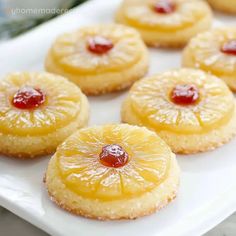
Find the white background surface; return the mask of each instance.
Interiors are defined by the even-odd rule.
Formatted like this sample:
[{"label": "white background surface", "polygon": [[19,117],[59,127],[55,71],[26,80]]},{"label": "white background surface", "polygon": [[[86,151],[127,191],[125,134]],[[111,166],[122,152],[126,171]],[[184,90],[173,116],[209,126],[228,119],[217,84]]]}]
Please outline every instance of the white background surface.
[{"label": "white background surface", "polygon": [[[102,222],[76,217],[56,207],[48,198],[42,182],[42,178],[48,161],[47,157],[31,161],[18,161],[0,156],[0,204],[51,234],[56,235],[84,235],[88,236],[93,235],[100,236],[109,235],[116,236],[120,235],[124,236],[133,235],[140,236],[144,234],[148,236],[161,235],[199,235],[205,232],[217,224],[236,210],[236,157],[236,138],[232,142],[213,152],[186,157],[182,156],[177,158],[182,170],[180,191],[177,199],[165,209],[156,214],[133,221]],[[60,33],[86,25],[99,22],[112,22],[114,12],[120,1],[94,0],[74,10],[69,13],[50,22],[10,42],[0,45],[0,75],[17,70],[43,70],[43,61],[46,53],[54,38]],[[119,122],[119,115],[120,105],[125,95],[124,93],[99,97],[90,99],[91,105],[91,124],[97,124]],[[152,61],[150,70],[151,74],[180,66],[181,51],[162,50],[152,49],[151,53]],[[232,23],[236,21],[231,18],[217,16],[219,20]]]}]

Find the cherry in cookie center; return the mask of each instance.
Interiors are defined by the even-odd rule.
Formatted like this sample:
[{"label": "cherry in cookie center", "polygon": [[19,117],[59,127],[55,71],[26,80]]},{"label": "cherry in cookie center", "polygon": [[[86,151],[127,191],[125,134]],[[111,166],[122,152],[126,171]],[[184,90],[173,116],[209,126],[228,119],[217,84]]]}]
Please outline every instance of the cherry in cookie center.
[{"label": "cherry in cookie center", "polygon": [[30,86],[25,86],[21,88],[15,93],[15,94],[12,100],[12,105],[19,109],[34,109],[40,106],[45,103],[46,99],[46,94],[41,90],[37,88],[34,88]]},{"label": "cherry in cookie center", "polygon": [[90,52],[97,54],[104,54],[109,52],[114,46],[114,45],[110,39],[100,36],[89,37],[87,44],[88,42],[88,46],[87,47]]},{"label": "cherry in cookie center", "polygon": [[127,164],[129,157],[127,152],[119,145],[115,144],[110,144],[112,145],[107,145],[103,147],[102,146],[102,150],[99,156],[100,163],[108,167],[112,167],[117,168],[121,167]]},{"label": "cherry in cookie center", "polygon": [[232,39],[234,40],[229,40],[228,42],[224,43],[222,47],[221,48],[221,52],[223,52],[223,53],[232,55],[236,56],[236,39]]},{"label": "cherry in cookie center", "polygon": [[200,96],[199,91],[196,85],[193,85],[186,84],[182,85],[179,85],[175,86],[171,92],[170,97],[172,102],[179,105],[192,105],[196,103],[199,99]]},{"label": "cherry in cookie center", "polygon": [[176,9],[176,3],[175,3],[171,0],[160,0],[156,2],[153,7],[154,11],[160,14],[168,14],[173,13]]}]

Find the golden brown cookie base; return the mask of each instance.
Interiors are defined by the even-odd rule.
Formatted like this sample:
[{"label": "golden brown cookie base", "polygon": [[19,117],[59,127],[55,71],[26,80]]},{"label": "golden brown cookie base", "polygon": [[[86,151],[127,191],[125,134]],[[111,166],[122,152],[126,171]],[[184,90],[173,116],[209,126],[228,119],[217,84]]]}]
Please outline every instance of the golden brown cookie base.
[{"label": "golden brown cookie base", "polygon": [[[172,143],[171,148],[174,153],[183,154],[194,154],[202,152],[212,151],[220,147],[229,142],[235,137],[236,133],[235,127],[232,126],[233,129],[234,127],[234,132],[229,133],[227,137],[227,135],[220,141],[219,139],[219,142],[210,142],[210,141],[204,145],[202,145],[194,141],[194,137],[193,136],[189,142],[189,137],[186,137],[186,143],[193,141],[197,148],[196,147],[195,149],[193,144],[192,148],[186,149],[183,145],[175,146],[175,144],[173,144]],[[167,141],[166,141],[168,144],[168,134],[163,133],[159,135],[165,140],[165,137]],[[236,119],[233,121],[236,122]],[[175,137],[178,138],[182,138],[180,137]]]},{"label": "golden brown cookie base", "polygon": [[[211,28],[212,22],[212,16],[210,12],[209,13],[209,14],[205,16],[205,17],[194,24],[190,27],[175,31],[152,31],[146,30],[143,28],[138,28],[134,27],[135,29],[139,31],[146,45],[153,47],[174,48],[181,48],[185,46],[192,37],[199,33],[207,30]],[[122,12],[122,8],[117,11],[116,17],[116,21],[119,23],[127,25],[132,27],[133,26],[128,23],[124,17]]]},{"label": "golden brown cookie base", "polygon": [[55,167],[55,158],[51,159],[48,167],[45,180],[47,189],[51,199],[59,206],[65,210],[77,215],[80,215],[89,218],[101,220],[110,220],[131,219],[135,219],[143,216],[148,215],[157,211],[164,207],[176,197],[177,191],[179,184],[179,168],[176,160],[174,155],[172,158],[171,165],[168,176],[160,185],[150,192],[145,193],[139,197],[130,199],[104,202],[97,199],[88,199],[80,196],[68,189],[61,179],[57,169]]},{"label": "golden brown cookie base", "polygon": [[146,75],[147,69],[148,68],[144,68],[143,71],[140,71],[140,74],[137,75],[132,78],[131,78],[127,81],[118,86],[114,87],[105,88],[103,89],[99,89],[97,90],[93,88],[89,89],[90,88],[84,88],[83,92],[87,95],[92,96],[102,95],[105,94],[115,92],[117,92],[128,89],[129,88],[133,85],[133,83]]},{"label": "golden brown cookie base", "polygon": [[169,43],[165,42],[148,42],[147,40],[146,44],[148,47],[161,48],[179,49],[184,48],[187,43],[188,42],[172,42],[174,43],[167,42]]},{"label": "golden brown cookie base", "polygon": [[82,216],[86,218],[97,220],[105,221],[114,220],[134,220],[141,217],[147,216],[159,211],[160,210],[165,207],[175,199],[177,194],[176,192],[172,192],[174,193],[168,197],[167,201],[163,202],[163,204],[158,206],[158,207],[153,208],[148,211],[139,213],[141,214],[135,217],[123,217],[112,219],[114,218],[104,217],[98,217],[94,215],[89,214],[79,210],[74,210],[70,208],[69,208],[65,205],[64,205],[59,202],[51,195],[49,191],[48,192],[50,198],[56,205],[72,214]]},{"label": "golden brown cookie base", "polygon": [[82,91],[87,95],[99,95],[119,91],[126,89],[132,85],[136,81],[146,75],[149,65],[149,55],[144,45],[140,50],[141,50],[143,54],[139,61],[135,64],[128,68],[126,68],[120,71],[91,75],[87,75],[81,76],[67,73],[59,68],[54,62],[51,57],[49,53],[46,59],[45,66],[46,70],[54,73],[59,74],[64,76],[79,86]]},{"label": "golden brown cookie base", "polygon": [[41,158],[41,157],[53,154],[55,151],[55,149],[51,150],[47,150],[43,151],[40,153],[35,154],[23,153],[23,152],[21,153],[13,154],[9,152],[10,153],[4,152],[6,153],[2,152],[0,154],[2,156],[8,158],[23,160],[27,160]]},{"label": "golden brown cookie base", "polygon": [[232,14],[236,14],[236,2],[233,0],[208,0],[209,4],[216,10],[224,13]]}]

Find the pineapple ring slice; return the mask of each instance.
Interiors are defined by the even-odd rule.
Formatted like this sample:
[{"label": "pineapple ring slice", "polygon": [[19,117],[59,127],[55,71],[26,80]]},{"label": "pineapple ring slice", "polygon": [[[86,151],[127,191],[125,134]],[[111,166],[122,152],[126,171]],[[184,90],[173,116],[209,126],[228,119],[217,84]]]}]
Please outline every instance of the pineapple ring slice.
[{"label": "pineapple ring slice", "polygon": [[[131,127],[127,125],[108,125],[101,127],[95,127],[83,129],[70,137],[57,149],[56,158],[61,175],[67,187],[81,196],[95,199],[97,198],[105,201],[130,198],[141,195],[146,192],[151,190],[159,185],[167,176],[170,163],[171,151],[167,146],[155,133],[136,127]],[[103,165],[99,161],[99,155],[103,147],[109,144],[117,144],[124,148],[127,152],[129,157],[128,163],[122,168],[109,168]]]},{"label": "pineapple ring slice", "polygon": [[236,2],[232,0],[223,0],[225,1],[219,0],[208,0],[209,4],[215,9],[226,13],[236,14]]},{"label": "pineapple ring slice", "polygon": [[175,9],[173,12],[166,14],[156,12],[154,8],[155,4],[162,3],[163,5],[168,4],[169,0],[124,0],[116,16],[116,21],[136,28],[141,34],[146,43],[151,46],[169,46],[176,47],[184,45],[190,38],[200,32],[210,28],[212,19],[212,14],[210,8],[204,1],[194,0],[170,0],[175,5]]},{"label": "pineapple ring slice", "polygon": [[[59,36],[53,44],[46,59],[45,66],[48,71],[64,75],[71,80],[78,84],[84,92],[94,94],[109,91],[118,90],[126,87],[146,73],[148,66],[148,61],[147,50],[138,33],[131,28],[120,25],[112,24],[106,25],[98,25],[80,28],[79,30]],[[97,54],[92,52],[88,49],[90,40],[97,37],[109,40],[112,44],[112,48],[105,53],[101,54]]]},{"label": "pineapple ring slice", "polygon": [[[0,81],[0,147],[0,152],[4,154],[22,157],[33,157],[37,155],[41,155],[46,153],[50,153],[55,150],[57,145],[59,144],[77,128],[86,125],[88,118],[88,104],[87,100],[78,87],[67,80],[63,77],[47,73],[22,72],[20,73],[13,73],[8,75]],[[14,105],[14,98],[22,88],[26,88],[28,87],[41,90],[45,97],[45,101],[39,107],[24,109]]]},{"label": "pineapple ring slice", "polygon": [[[0,107],[0,129],[2,133],[17,135],[40,135],[55,131],[60,128],[75,120],[79,114],[81,109],[81,102],[82,94],[79,88],[61,77],[46,73],[16,73],[10,74],[0,81],[0,96],[1,100]],[[12,104],[12,100],[15,93],[24,86],[31,86],[35,88],[40,88],[46,95],[46,103],[36,109],[28,110],[23,110],[15,108]]]},{"label": "pineapple ring slice", "polygon": [[[128,28],[121,26],[116,26],[110,25],[106,26],[100,25],[98,26],[86,27],[82,28],[75,32],[65,34],[58,37],[56,41],[53,45],[51,51],[52,55],[56,62],[66,71],[73,73],[88,74],[94,74],[100,72],[105,72],[116,71],[131,66],[137,62],[141,57],[141,53],[137,49],[140,45],[139,36],[136,32]],[[114,48],[110,50],[110,52],[103,55],[104,56],[99,55],[89,52],[87,48],[88,39],[98,36],[110,39],[114,45]]]},{"label": "pineapple ring slice", "polygon": [[[122,111],[122,120],[130,124],[143,125],[157,132],[171,147],[176,152],[189,153],[208,150],[220,145],[230,140],[236,132],[236,125],[233,124],[235,119],[235,100],[233,95],[223,81],[200,70],[188,69],[178,69],[143,79],[135,84],[131,89],[128,97],[123,104]],[[171,92],[179,85],[193,85],[197,87],[199,92],[199,98],[196,103],[188,105],[175,104],[171,98]],[[214,135],[213,133],[220,129],[224,129],[227,125],[227,133]],[[211,134],[209,140],[206,138]],[[212,140],[217,138],[217,142]],[[190,138],[193,138],[192,143]]]},{"label": "pineapple ring slice", "polygon": [[[80,130],[68,138],[63,144],[58,147],[57,151],[50,161],[46,175],[46,183],[50,194],[57,203],[68,210],[91,217],[96,209],[100,207],[99,215],[92,216],[98,218],[121,218],[128,216],[122,215],[111,216],[115,213],[122,214],[122,203],[131,201],[135,201],[146,195],[152,196],[152,192],[159,188],[170,176],[175,161],[174,155],[164,141],[159,138],[155,133],[143,128],[121,124],[90,127]],[[104,166],[100,161],[99,156],[103,147],[110,144],[119,144],[128,154],[128,163],[121,167],[117,168]],[[175,186],[171,186],[168,191],[175,192],[179,181],[177,175],[175,181]],[[90,209],[91,212],[84,212],[83,208],[85,208],[93,203],[95,207]],[[132,203],[127,209],[131,218],[139,216],[132,216]],[[159,207],[160,202],[155,202],[155,206],[150,206],[150,209]],[[142,211],[136,203],[135,210]],[[86,200],[87,202],[86,207],[81,203]],[[67,199],[71,195],[74,199]],[[58,181],[53,180],[60,179],[60,186]],[[179,170],[175,163],[176,170]],[[167,203],[167,199],[165,199],[165,204]],[[106,212],[104,217],[103,211]],[[59,188],[63,185],[63,189]],[[162,185],[162,189],[166,188]],[[143,213],[139,212],[139,215]],[[107,205],[103,208],[101,207]]]},{"label": "pineapple ring slice", "polygon": [[236,31],[235,27],[226,27],[224,28],[219,28],[200,34],[191,40],[189,44],[185,49],[183,55],[183,65],[189,67],[193,67],[201,69],[211,73],[223,79],[229,86],[233,91],[236,91],[236,55],[230,55],[222,52],[221,49],[224,44],[231,40],[236,40]]}]

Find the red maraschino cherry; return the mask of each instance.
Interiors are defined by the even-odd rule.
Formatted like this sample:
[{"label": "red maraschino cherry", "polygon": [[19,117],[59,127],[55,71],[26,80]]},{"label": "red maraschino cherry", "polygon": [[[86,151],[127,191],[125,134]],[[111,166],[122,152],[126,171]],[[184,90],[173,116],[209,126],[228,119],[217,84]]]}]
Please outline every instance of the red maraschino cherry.
[{"label": "red maraschino cherry", "polygon": [[226,54],[235,55],[236,57],[236,38],[235,40],[231,40],[227,42],[222,46],[221,51]]},{"label": "red maraschino cherry", "polygon": [[98,54],[104,54],[111,50],[114,46],[112,42],[108,39],[104,37],[99,36],[95,36],[88,39],[88,50],[93,53]]},{"label": "red maraschino cherry", "polygon": [[171,99],[175,104],[182,105],[191,105],[195,103],[199,98],[199,93],[198,88],[194,85],[177,85],[172,91],[170,97],[171,95]]},{"label": "red maraschino cherry", "polygon": [[117,168],[124,166],[128,161],[128,154],[120,145],[114,144],[110,144],[112,145],[107,145],[102,148],[102,151],[99,156],[100,160],[100,162],[104,165],[108,167],[112,167]]},{"label": "red maraschino cherry", "polygon": [[46,99],[46,97],[44,93],[39,89],[34,88],[29,86],[24,86],[26,87],[23,87],[17,91],[13,98],[12,103],[16,108],[21,109],[34,109],[38,107],[44,103]]},{"label": "red maraschino cherry", "polygon": [[164,14],[169,14],[174,12],[176,8],[176,4],[171,0],[160,0],[154,5],[154,9],[157,13]]}]

